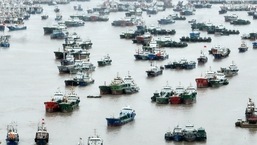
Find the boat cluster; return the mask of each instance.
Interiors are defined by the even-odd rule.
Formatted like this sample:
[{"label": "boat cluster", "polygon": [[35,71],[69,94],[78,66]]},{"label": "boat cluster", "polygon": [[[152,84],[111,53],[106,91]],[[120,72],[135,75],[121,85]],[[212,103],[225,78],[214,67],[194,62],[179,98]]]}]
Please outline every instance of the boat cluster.
[{"label": "boat cluster", "polygon": [[197,90],[191,85],[187,87],[185,87],[181,85],[179,85],[174,89],[170,86],[168,84],[162,88],[160,92],[156,90],[151,98],[152,102],[156,102],[158,104],[191,104],[195,102],[196,100]]},{"label": "boat cluster", "polygon": [[194,126],[194,125],[189,124],[184,127],[186,128],[183,128],[178,125],[175,127],[174,127],[173,131],[169,131],[165,133],[164,137],[166,141],[173,141],[177,142],[184,141],[190,142],[197,141],[206,141],[207,137],[207,134],[204,128],[202,127],[201,127],[197,129]]},{"label": "boat cluster", "polygon": [[229,84],[227,77],[231,77],[237,75],[239,70],[235,64],[233,63],[228,67],[221,67],[221,69],[216,72],[211,70],[206,71],[205,76],[198,77],[195,79],[197,87],[198,88],[216,87],[217,87]]},{"label": "boat cluster", "polygon": [[76,92],[72,89],[69,93],[64,93],[58,89],[51,97],[49,101],[45,101],[44,103],[45,107],[45,111],[49,113],[56,112],[72,112],[74,110],[79,107],[80,99],[80,98]]},{"label": "boat cluster", "polygon": [[[38,124],[38,125],[35,136],[34,141],[37,145],[46,145],[49,141],[49,134],[46,127],[45,121],[43,118]],[[17,123],[15,122],[11,122],[11,123],[7,125],[7,129],[6,142],[7,145],[18,145],[20,140],[20,139],[17,127]],[[1,145],[1,141],[0,143]]]}]

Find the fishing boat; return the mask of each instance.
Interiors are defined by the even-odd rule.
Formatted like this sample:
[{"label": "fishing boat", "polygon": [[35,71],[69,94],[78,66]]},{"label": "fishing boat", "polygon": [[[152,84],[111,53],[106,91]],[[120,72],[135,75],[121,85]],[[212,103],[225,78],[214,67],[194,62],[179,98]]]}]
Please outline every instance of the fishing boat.
[{"label": "fishing boat", "polygon": [[71,79],[68,79],[64,81],[66,86],[86,86],[94,83],[94,79],[93,78],[89,76],[89,73],[85,73],[80,71],[78,72],[77,72],[76,76]]},{"label": "fishing boat", "polygon": [[129,73],[128,75],[123,78],[124,84],[124,91],[122,91],[126,94],[130,94],[138,92],[140,89],[137,84],[136,84],[134,80],[130,75]]},{"label": "fishing boat", "polygon": [[206,141],[207,137],[207,134],[204,128],[202,127],[201,127],[197,129],[196,136],[196,141]]},{"label": "fishing boat", "polygon": [[248,47],[244,41],[243,41],[238,49],[239,49],[239,52],[246,52],[248,49]]},{"label": "fishing boat", "polygon": [[97,60],[98,66],[102,66],[111,65],[112,60],[108,54],[105,56],[100,60],[98,62]]},{"label": "fishing boat", "polygon": [[[70,68],[69,66],[69,73],[71,74],[75,74],[80,71],[87,72],[91,72],[95,71],[95,68],[97,68],[93,65],[95,64],[93,64],[87,60],[75,60],[74,66],[73,64]],[[60,69],[59,70],[60,72]]]},{"label": "fishing boat", "polygon": [[125,106],[127,107],[123,107],[120,112],[118,117],[114,117],[106,118],[107,122],[107,125],[110,126],[119,126],[129,122],[133,121],[136,115],[135,110],[134,110],[129,106]]},{"label": "fishing boat", "polygon": [[61,103],[63,101],[64,97],[64,93],[60,91],[59,87],[56,92],[54,92],[53,96],[52,96],[50,101],[48,101],[44,102],[45,107],[45,111],[50,113],[52,112],[56,112],[60,111],[59,103]]},{"label": "fishing boat", "polygon": [[178,124],[176,127],[175,126],[172,132],[170,131],[166,132],[165,135],[165,140],[168,141],[176,141],[177,142],[185,140],[184,139],[183,131],[182,126],[181,128]]},{"label": "fishing boat", "polygon": [[[11,123],[7,125],[7,129],[6,144],[9,145],[18,145],[19,141],[19,135],[17,129],[17,124],[14,122]],[[1,141],[0,143],[1,145]]]},{"label": "fishing boat", "polygon": [[209,80],[215,77],[216,73],[217,72],[215,72],[210,69],[205,72],[205,76],[200,75],[202,76],[196,78],[195,80],[196,82],[197,88],[205,88],[210,87]]},{"label": "fishing boat", "polygon": [[247,104],[247,106],[245,110],[245,120],[240,119],[239,118],[235,124],[236,127],[249,128],[257,128],[257,111],[255,107],[255,103],[253,102],[251,98],[249,98],[249,100]]},{"label": "fishing boat", "polygon": [[95,133],[93,136],[89,136],[88,139],[88,145],[103,145],[103,140],[97,133],[96,135],[96,130]]},{"label": "fishing boat", "polygon": [[50,17],[46,14],[42,14],[44,15],[41,15],[41,19],[44,20],[48,19]]},{"label": "fishing boat", "polygon": [[62,112],[72,112],[74,110],[79,107],[80,99],[78,95],[77,95],[73,89],[72,88],[71,92],[68,92],[70,93],[64,95],[64,98],[62,102],[60,103],[59,104],[61,113]]},{"label": "fishing boat", "polygon": [[105,85],[100,85],[99,87],[100,93],[101,95],[112,94],[111,88],[109,84],[108,86],[105,81],[104,84]]},{"label": "fishing boat", "polygon": [[9,38],[10,40],[10,35],[0,35],[0,47],[6,47],[4,48],[10,47],[10,42]]},{"label": "fishing boat", "polygon": [[210,51],[209,49],[209,53],[213,55],[215,59],[221,59],[229,56],[230,52],[230,49],[219,45],[216,46],[214,46]]},{"label": "fishing boat", "polygon": [[194,87],[190,84],[181,95],[181,99],[183,104],[193,104],[191,103],[195,102],[197,93],[196,88]]},{"label": "fishing boat", "polygon": [[182,86],[179,82],[179,84],[174,90],[172,95],[171,95],[169,100],[170,104],[181,104],[182,103],[182,99],[181,96],[184,92],[185,90],[184,86]]},{"label": "fishing boat", "polygon": [[232,63],[228,66],[230,67],[222,67],[221,66],[220,71],[217,72],[225,73],[223,74],[227,77],[231,77],[237,75],[239,70],[236,64],[232,61]]},{"label": "fishing boat", "polygon": [[22,30],[26,30],[27,28],[28,27],[23,25],[19,25],[15,24],[17,25],[10,25],[6,26],[9,30],[10,31],[15,31]]},{"label": "fishing boat", "polygon": [[216,72],[213,78],[211,78],[208,80],[210,87],[219,87],[220,86],[229,84],[228,80],[224,74],[225,73]]},{"label": "fishing boat", "polygon": [[46,127],[45,122],[45,121],[43,118],[40,123],[39,122],[38,127],[36,133],[35,138],[34,140],[37,145],[46,145],[49,141],[49,134]]},{"label": "fishing boat", "polygon": [[157,67],[159,66],[153,65],[151,62],[151,65],[149,69],[147,70],[146,71],[148,77],[154,77],[162,74],[163,72],[163,68],[161,67]]},{"label": "fishing boat", "polygon": [[170,15],[166,17],[158,20],[158,23],[162,25],[170,24],[175,23],[175,21],[171,15]]},{"label": "fishing boat", "polygon": [[173,90],[171,86],[167,84],[167,85],[162,88],[158,97],[156,97],[156,103],[159,104],[168,104],[169,103],[169,99],[172,94],[173,94]]},{"label": "fishing boat", "polygon": [[207,62],[208,60],[208,58],[203,52],[202,50],[201,53],[199,57],[197,58],[198,64],[203,64]]},{"label": "fishing boat", "polygon": [[195,126],[191,124],[188,124],[188,126],[187,124],[183,130],[183,134],[184,138],[185,141],[192,142],[196,140],[196,134],[197,130],[193,127]]}]

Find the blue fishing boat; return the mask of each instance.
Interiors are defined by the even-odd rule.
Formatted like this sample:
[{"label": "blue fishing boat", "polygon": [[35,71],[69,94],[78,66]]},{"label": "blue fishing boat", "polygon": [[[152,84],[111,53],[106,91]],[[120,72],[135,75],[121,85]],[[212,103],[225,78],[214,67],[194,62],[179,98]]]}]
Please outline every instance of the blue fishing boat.
[{"label": "blue fishing boat", "polygon": [[124,107],[122,108],[118,117],[114,117],[106,118],[107,122],[107,125],[110,126],[119,126],[129,122],[133,121],[136,115],[135,110],[134,110],[129,106]]},{"label": "blue fishing boat", "polygon": [[184,137],[183,135],[183,131],[182,126],[181,128],[178,124],[173,130],[173,132],[169,131],[165,133],[165,140],[169,141],[173,140],[174,141],[180,142],[178,141],[183,141]]}]

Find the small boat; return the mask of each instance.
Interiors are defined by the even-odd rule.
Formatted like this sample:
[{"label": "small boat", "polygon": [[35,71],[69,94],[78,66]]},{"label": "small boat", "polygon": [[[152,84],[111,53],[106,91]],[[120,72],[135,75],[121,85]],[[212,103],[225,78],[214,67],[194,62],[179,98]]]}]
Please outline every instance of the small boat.
[{"label": "small boat", "polygon": [[219,87],[220,86],[229,84],[228,80],[224,74],[225,73],[216,72],[213,78],[211,78],[208,80],[210,88],[211,87]]},{"label": "small boat", "polygon": [[183,130],[183,134],[184,138],[185,141],[192,142],[196,140],[196,134],[197,130],[193,127],[195,126],[191,124],[188,124],[188,126],[187,124]]},{"label": "small boat", "polygon": [[209,53],[213,55],[215,59],[221,59],[229,56],[230,52],[230,49],[219,45],[218,45],[216,46],[215,46],[209,50]]},{"label": "small boat", "polygon": [[88,95],[87,98],[101,98],[103,96],[99,95]]},{"label": "small boat", "polygon": [[91,77],[90,77],[88,73],[84,74],[86,73],[79,71],[81,72],[77,72],[76,76],[74,78],[70,79],[64,81],[66,86],[86,86],[90,84],[94,83],[94,79]]},{"label": "small boat", "polygon": [[165,140],[168,141],[176,141],[177,142],[185,140],[184,139],[183,131],[182,126],[181,128],[178,124],[176,127],[175,126],[172,132],[170,131],[166,132],[165,135]]},{"label": "small boat", "polygon": [[96,134],[96,131],[94,135],[95,136],[89,136],[88,139],[88,145],[103,145],[103,140],[100,136]]},{"label": "small boat", "polygon": [[41,14],[41,19],[44,20],[48,19],[50,17],[46,14],[42,15]]},{"label": "small boat", "polygon": [[156,103],[159,104],[168,104],[169,103],[169,99],[172,94],[173,94],[173,90],[171,86],[168,85],[168,82],[167,85],[162,88],[158,97],[156,97]]},{"label": "small boat", "polygon": [[182,103],[182,99],[181,96],[185,91],[184,85],[183,87],[180,83],[174,90],[172,95],[171,95],[169,100],[170,104],[181,104]]},{"label": "small boat", "polygon": [[239,52],[246,52],[248,49],[248,47],[244,41],[243,41],[238,49],[239,49]]},{"label": "small boat", "polygon": [[63,20],[62,19],[62,15],[59,13],[57,13],[55,19],[57,21]]},{"label": "small boat", "polygon": [[111,65],[112,60],[108,54],[105,56],[100,60],[98,62],[97,60],[98,66],[102,66]]},{"label": "small boat", "polygon": [[206,141],[207,137],[207,134],[204,128],[202,127],[201,127],[197,129],[196,136],[196,141]]},{"label": "small boat", "polygon": [[27,28],[27,26],[21,25],[10,25],[6,27],[10,30],[8,31],[15,31],[22,30],[26,30]]},{"label": "small boat", "polygon": [[114,117],[106,118],[107,122],[107,125],[110,126],[119,126],[129,122],[133,121],[136,115],[135,110],[134,110],[129,106],[125,106],[127,107],[123,107],[120,112],[118,117]]},{"label": "small boat", "polygon": [[207,62],[208,60],[208,58],[203,52],[202,50],[201,53],[199,57],[197,58],[198,64],[203,64]]},{"label": "small boat", "polygon": [[181,95],[181,99],[183,104],[192,104],[194,101],[195,103],[197,92],[196,88],[194,87],[190,84]]},{"label": "small boat", "polygon": [[4,48],[10,47],[10,41],[9,43],[10,39],[9,41],[10,37],[10,35],[0,35],[0,47],[6,47]]},{"label": "small boat", "polygon": [[37,145],[46,145],[49,141],[49,134],[46,127],[45,122],[45,121],[43,118],[39,124],[38,123],[38,128],[36,133],[34,141],[35,141]]},{"label": "small boat", "polygon": [[161,67],[157,67],[159,66],[153,65],[151,64],[150,68],[146,71],[148,77],[154,77],[162,74],[163,72],[163,68]]},{"label": "small boat", "polygon": [[[7,129],[6,144],[9,145],[18,145],[19,141],[19,135],[17,129],[17,124],[14,122],[10,123],[8,126],[7,124]],[[0,143],[1,145],[1,141]]]},{"label": "small boat", "polygon": [[166,17],[158,20],[158,23],[162,25],[170,24],[175,23],[175,21],[172,17],[171,15],[170,15]]},{"label": "small boat", "polygon": [[228,66],[230,67],[225,68],[227,67],[222,67],[221,66],[220,71],[217,72],[225,73],[223,74],[227,77],[231,77],[237,75],[239,70],[236,64],[232,61],[232,63]]},{"label": "small boat", "polygon": [[79,107],[80,100],[79,96],[75,93],[73,89],[72,89],[70,93],[66,94],[65,93],[64,100],[60,103],[59,104],[61,113],[62,112],[71,112],[77,108]]}]

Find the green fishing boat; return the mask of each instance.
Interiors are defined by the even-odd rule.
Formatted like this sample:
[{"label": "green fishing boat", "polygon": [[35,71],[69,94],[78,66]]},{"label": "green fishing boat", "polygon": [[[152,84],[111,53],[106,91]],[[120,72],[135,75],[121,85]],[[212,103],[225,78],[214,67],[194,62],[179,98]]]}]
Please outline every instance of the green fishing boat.
[{"label": "green fishing boat", "polygon": [[63,101],[60,103],[59,104],[61,112],[71,112],[75,109],[79,107],[80,99],[76,93],[72,90],[69,94],[65,95]]}]

